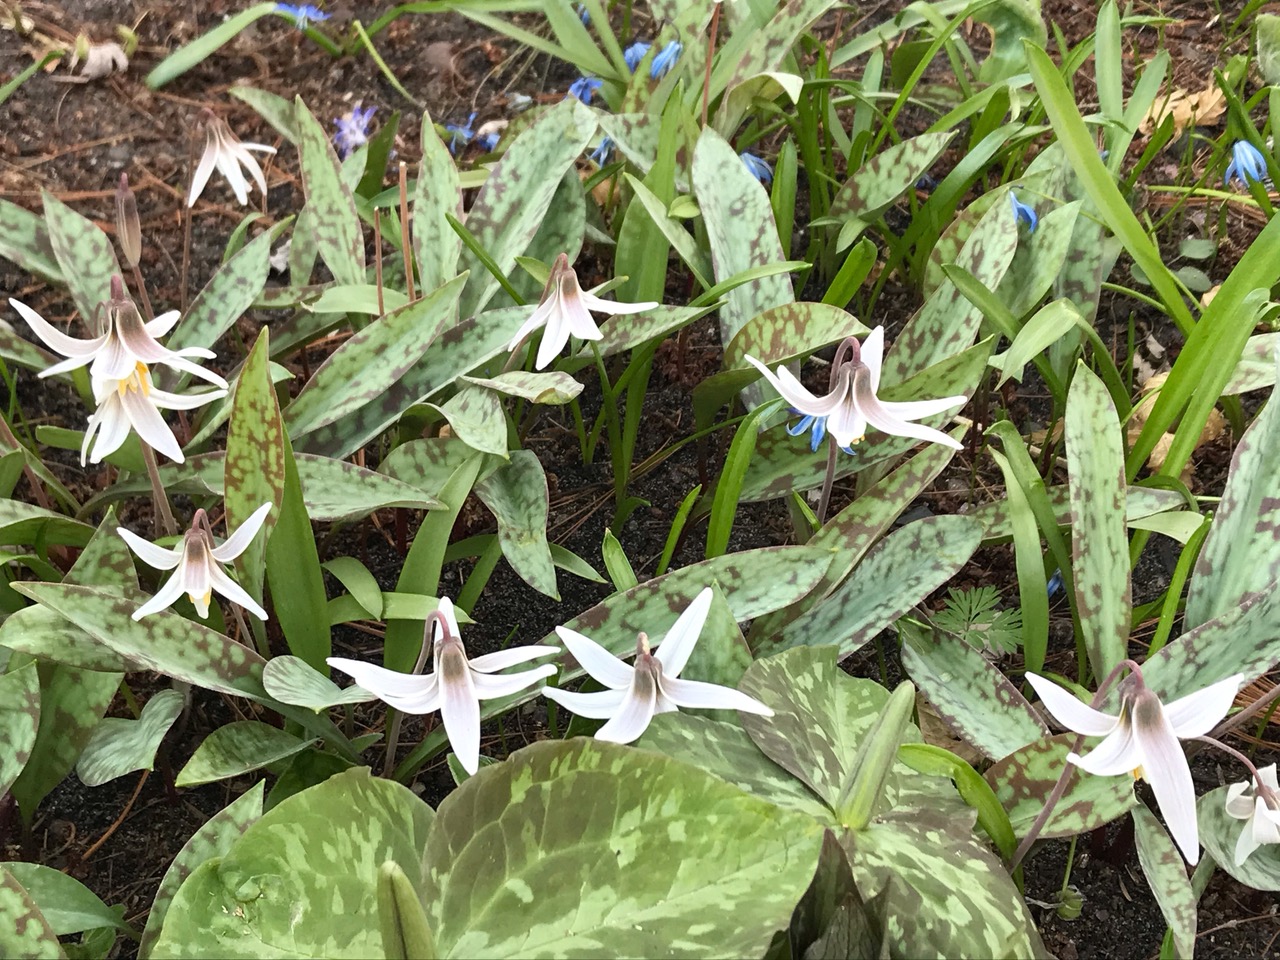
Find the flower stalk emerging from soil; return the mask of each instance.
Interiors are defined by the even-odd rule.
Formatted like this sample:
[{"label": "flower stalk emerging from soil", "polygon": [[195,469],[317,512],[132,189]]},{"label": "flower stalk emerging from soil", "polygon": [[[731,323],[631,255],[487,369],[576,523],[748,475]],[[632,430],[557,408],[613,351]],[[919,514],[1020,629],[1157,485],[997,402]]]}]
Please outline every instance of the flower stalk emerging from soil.
[{"label": "flower stalk emerging from soil", "polygon": [[609,689],[584,694],[545,686],[541,693],[579,716],[608,720],[596,733],[594,738],[623,744],[633,742],[645,731],[656,714],[676,711],[679,707],[735,710],[770,717],[774,711],[751,696],[726,686],[678,678],[692,653],[708,615],[713,594],[709,587],[700,592],[679,617],[653,653],[645,633],[638,634],[634,666],[629,665],[583,634],[561,626],[555,630],[584,671]]},{"label": "flower stalk emerging from soil", "polygon": [[188,209],[193,206],[202,193],[216,167],[226,178],[241,206],[248,205],[249,185],[241,169],[247,170],[265,197],[268,188],[261,166],[249,151],[254,150],[270,154],[276,153],[276,148],[263,144],[242,142],[231,130],[227,123],[206,108],[204,115],[206,142],[205,149],[193,174],[187,201]]}]

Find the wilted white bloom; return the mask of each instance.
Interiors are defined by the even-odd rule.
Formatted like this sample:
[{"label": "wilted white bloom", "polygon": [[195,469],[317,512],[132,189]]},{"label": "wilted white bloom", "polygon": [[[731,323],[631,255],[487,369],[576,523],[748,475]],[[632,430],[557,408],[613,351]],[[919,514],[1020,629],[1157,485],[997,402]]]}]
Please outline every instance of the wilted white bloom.
[{"label": "wilted white bloom", "polygon": [[249,184],[241,170],[241,166],[248,171],[263,194],[267,192],[265,177],[258,162],[249,151],[254,150],[274,154],[277,149],[267,145],[243,142],[238,139],[225,121],[206,109],[205,116],[206,146],[193,176],[187,203],[188,208],[193,206],[207,184],[215,167],[223,173],[241,206],[248,203]]},{"label": "wilted white bloom", "polygon": [[1027,678],[1051,714],[1065,727],[1079,734],[1106,738],[1084,757],[1071,753],[1067,760],[1094,775],[1110,776],[1128,773],[1149,781],[1171,834],[1188,861],[1194,865],[1200,859],[1195,790],[1187,760],[1178,740],[1206,735],[1229,712],[1244,677],[1237,674],[1165,705],[1143,682],[1139,674],[1133,673],[1122,682],[1120,713],[1116,716],[1107,715],[1083,703],[1067,690],[1045,678],[1027,672]]},{"label": "wilted white bloom", "polygon": [[97,407],[89,419],[81,450],[81,462],[99,463],[122,446],[132,428],[142,442],[176,462],[183,462],[185,458],[176,438],[160,414],[160,410],[193,409],[226,396],[226,389],[215,390],[193,395],[180,395],[153,388],[147,366],[140,363],[124,378],[93,378],[91,382]]},{"label": "wilted white bloom", "polygon": [[626,304],[605,300],[581,289],[577,276],[564,253],[557,257],[538,306],[512,339],[508,349],[513,351],[530,335],[538,329],[544,330],[534,366],[540,370],[548,366],[564,349],[571,335],[584,340],[601,341],[603,335],[593,319],[590,311],[619,315],[640,313],[658,306],[656,302]]},{"label": "wilted white bloom", "polygon": [[[1226,800],[1226,811],[1232,817],[1245,821],[1235,849],[1235,860],[1238,867],[1261,845],[1280,844],[1280,785],[1277,781],[1277,767],[1274,763],[1256,770],[1258,775],[1251,784],[1247,781],[1229,785]],[[1246,796],[1252,785],[1253,797]]]},{"label": "wilted white bloom", "polygon": [[595,738],[620,743],[634,742],[645,730],[655,714],[676,711],[679,707],[735,710],[770,717],[774,711],[756,699],[732,688],[706,682],[678,679],[693,650],[708,615],[713,594],[707,587],[690,603],[652,654],[645,634],[639,634],[634,666],[629,665],[583,634],[564,627],[555,630],[584,671],[609,689],[599,692],[577,693],[544,686],[541,693],[578,715],[594,719],[609,719],[596,733]]},{"label": "wilted white bloom", "polygon": [[122,46],[114,41],[100,44],[91,43],[86,36],[81,35],[73,46],[68,65],[72,71],[83,61],[83,67],[79,74],[54,78],[63,82],[76,83],[83,83],[104,78],[115,72],[123,72],[127,70],[129,63],[128,55]]},{"label": "wilted white bloom", "polygon": [[395,709],[411,714],[422,715],[440,711],[446,734],[457,758],[468,773],[473,775],[478,770],[480,741],[480,701],[512,695],[555,673],[557,668],[550,664],[512,674],[495,674],[494,671],[560,652],[556,647],[537,645],[512,648],[468,659],[452,603],[447,597],[441,597],[438,610],[427,621],[423,643],[433,642],[433,673],[423,675],[394,671],[369,663],[338,657],[326,658],[328,664],[350,675],[358,685]]},{"label": "wilted white bloom", "polygon": [[264,503],[222,544],[216,547],[204,510],[198,510],[180,545],[172,550],[152,543],[120,526],[116,531],[146,564],[161,570],[178,569],[156,595],[132,613],[132,619],[138,621],[149,614],[165,609],[186,593],[202,619],[207,618],[214,590],[264,621],[268,615],[255,600],[223,571],[219,565],[229,563],[244,552],[257,534],[271,509],[271,503]]},{"label": "wilted white bloom", "polygon": [[820,397],[813,395],[786,367],[779,367],[776,374],[754,357],[746,356],[746,360],[759,370],[784,399],[801,415],[825,419],[825,427],[840,447],[846,448],[863,440],[868,424],[887,434],[936,442],[960,450],[961,444],[941,431],[912,422],[964,404],[968,399],[963,396],[912,402],[881,401],[878,396],[884,349],[884,327],[876,327],[861,344],[851,336],[841,344],[832,367],[830,392]]}]

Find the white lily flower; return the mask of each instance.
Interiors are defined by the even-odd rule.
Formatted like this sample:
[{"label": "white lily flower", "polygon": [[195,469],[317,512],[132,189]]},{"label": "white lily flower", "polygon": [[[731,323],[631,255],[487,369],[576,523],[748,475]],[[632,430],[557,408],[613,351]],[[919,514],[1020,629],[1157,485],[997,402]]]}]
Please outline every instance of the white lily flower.
[{"label": "white lily flower", "polygon": [[1025,675],[1051,714],[1067,729],[1088,736],[1100,736],[1106,738],[1086,755],[1068,754],[1068,761],[1093,774],[1104,777],[1128,773],[1149,781],[1172,836],[1191,865],[1199,861],[1199,846],[1195,788],[1187,761],[1178,740],[1204,736],[1227,715],[1243,680],[1243,675],[1235,675],[1165,705],[1155,693],[1145,686],[1137,673],[1132,674],[1122,683],[1120,713],[1114,717],[1087,706],[1066,689],[1045,678],[1029,673]]},{"label": "white lily flower", "polygon": [[551,664],[511,674],[494,674],[498,670],[560,652],[559,648],[542,645],[521,646],[471,658],[467,656],[452,603],[447,597],[441,597],[437,611],[427,623],[424,643],[433,640],[433,672],[429,674],[403,673],[360,661],[337,657],[327,658],[327,664],[350,675],[360,687],[400,712],[419,715],[440,711],[446,735],[460,763],[469,774],[475,774],[479,766],[480,736],[480,701],[510,696],[555,673],[557,668]]},{"label": "white lily flower", "polygon": [[130,377],[139,365],[165,365],[201,378],[224,390],[229,386],[222,377],[190,361],[188,357],[211,359],[216,355],[208,349],[193,347],[175,351],[165,347],[156,340],[170,331],[179,319],[180,311],[169,311],[148,322],[143,321],[134,302],[125,295],[122,279],[116,274],[111,280],[111,297],[99,308],[103,313],[103,332],[95,338],[83,340],[62,333],[25,304],[11,298],[9,302],[36,334],[50,349],[67,358],[39,373],[40,379],[89,365],[91,377],[95,379],[122,380]]},{"label": "white lily flower", "polygon": [[[1249,781],[1231,784],[1226,795],[1226,811],[1232,817],[1245,821],[1235,851],[1236,866],[1242,865],[1259,846],[1269,844],[1280,844],[1280,785],[1277,781],[1277,767],[1274,763],[1256,770],[1258,775],[1250,785]],[[1245,796],[1252,786],[1254,796]]]},{"label": "white lily flower", "polygon": [[616,315],[640,313],[658,306],[656,302],[628,304],[605,300],[581,289],[577,276],[564,253],[557,257],[538,306],[513,337],[508,349],[514,352],[528,336],[539,329],[544,329],[535,364],[537,370],[543,370],[563,351],[571,335],[583,340],[601,341],[603,335],[589,311]]},{"label": "white lily flower", "polygon": [[883,401],[877,396],[883,362],[884,342],[884,327],[876,327],[861,344],[851,336],[841,346],[832,367],[831,391],[822,397],[815,396],[785,367],[780,366],[775,374],[754,357],[746,356],[746,360],[758,369],[783,398],[801,415],[826,418],[826,429],[842,449],[863,440],[868,424],[887,434],[935,442],[960,450],[961,444],[941,431],[912,422],[962,405],[968,401],[963,395],[933,400],[898,402]]},{"label": "white lily flower", "polygon": [[209,111],[205,112],[206,146],[192,179],[187,205],[192,208],[207,184],[215,167],[222,172],[232,189],[238,202],[243,206],[248,204],[249,184],[241,170],[241,166],[248,171],[265,197],[267,186],[261,166],[249,151],[255,150],[274,155],[277,149],[267,145],[240,141],[226,122]]},{"label": "white lily flower", "polygon": [[121,447],[132,428],[142,442],[176,462],[183,462],[185,458],[180,445],[159,411],[163,409],[193,409],[227,395],[226,388],[192,395],[178,395],[153,387],[147,366],[140,361],[127,376],[117,379],[96,377],[91,381],[97,407],[89,419],[81,450],[81,463],[90,462],[96,464]]},{"label": "white lily flower", "polygon": [[597,732],[594,738],[624,744],[638,739],[656,714],[676,711],[679,707],[736,710],[768,717],[774,715],[772,709],[743,692],[718,684],[677,678],[692,652],[708,615],[713,593],[707,587],[688,605],[653,654],[645,634],[639,634],[634,667],[626,663],[586,636],[562,626],[555,629],[583,670],[610,689],[582,694],[544,686],[542,694],[575,713],[588,718],[609,720]]},{"label": "white lily flower", "polygon": [[220,545],[215,545],[204,510],[198,510],[180,545],[176,548],[161,547],[120,526],[116,530],[133,552],[149,565],[161,570],[177,569],[176,573],[166,582],[153,598],[145,603],[131,615],[136,622],[150,614],[165,609],[186,593],[202,619],[207,618],[214,590],[263,620],[267,619],[266,611],[218,565],[231,562],[245,551],[262,526],[273,504],[269,502],[262,505],[232,534]]}]

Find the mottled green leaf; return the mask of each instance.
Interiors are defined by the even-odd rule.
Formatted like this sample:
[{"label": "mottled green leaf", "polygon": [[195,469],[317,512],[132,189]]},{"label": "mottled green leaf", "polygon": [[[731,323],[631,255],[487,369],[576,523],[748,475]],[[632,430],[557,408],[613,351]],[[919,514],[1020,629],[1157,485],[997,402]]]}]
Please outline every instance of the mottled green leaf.
[{"label": "mottled green leaf", "polygon": [[82,323],[90,336],[97,336],[96,315],[98,304],[110,298],[110,278],[120,271],[111,242],[107,235],[90,220],[70,208],[45,190],[42,194],[45,222],[53,251],[64,279],[80,313]]},{"label": "mottled green leaf", "polygon": [[1062,771],[1069,771],[1066,790],[1041,834],[1043,838],[1064,837],[1087,833],[1124,815],[1135,805],[1133,777],[1128,776],[1100,777],[1085,773],[1065,760],[1076,735],[1068,733],[1040,739],[1023,747],[992,765],[984,775],[1007,812],[1015,833],[1022,838],[1040,814]]},{"label": "mottled green leaf", "polygon": [[[586,198],[582,181],[575,167],[570,167],[562,176],[544,216],[533,237],[519,255],[546,264],[552,263],[561,252],[574,262],[582,249],[586,228]],[[537,302],[545,284],[522,270],[515,270],[511,278],[514,286],[526,302]]]},{"label": "mottled green leaf", "polygon": [[[170,906],[151,957],[296,957],[363,958],[384,956],[377,917],[376,882],[378,868],[389,859],[399,864],[417,885],[432,817],[431,809],[403,785],[370,776],[368,768],[356,768],[288,798],[250,825],[223,856],[205,860],[179,889]],[[335,811],[358,811],[358,815],[335,818]]]},{"label": "mottled green leaf", "polygon": [[957,515],[929,517],[906,525],[885,540],[856,569],[849,579],[822,602],[785,626],[778,638],[760,638],[757,656],[801,645],[837,644],[842,658],[852,653],[949,580],[966,564],[981,542],[981,526],[970,518]]},{"label": "mottled green leaf", "polygon": [[38,372],[52,366],[61,359],[19,335],[8,321],[0,320],[0,356],[5,362]]},{"label": "mottled green leaf", "polygon": [[65,953],[54,930],[23,886],[4,868],[0,867],[0,953],[12,960],[43,960],[47,958],[66,958]]},{"label": "mottled green leaf", "polygon": [[298,96],[295,100],[295,121],[303,190],[311,216],[309,226],[321,258],[339,283],[358,284],[365,280],[365,256],[363,232],[351,189],[342,181],[338,159],[327,133]]},{"label": "mottled green leaf", "polygon": [[1045,49],[1048,42],[1048,32],[1041,14],[1039,3],[1026,0],[998,0],[974,11],[973,19],[988,26],[992,38],[990,51],[980,67],[979,78],[985,84],[993,84],[1013,78],[1027,69],[1024,41]]},{"label": "mottled green leaf", "polygon": [[94,534],[94,528],[89,525],[43,508],[17,500],[0,500],[0,543],[17,545],[28,544],[84,546]]},{"label": "mottled green leaf", "polygon": [[40,216],[6,200],[0,199],[0,256],[11,261],[24,270],[37,275],[49,283],[59,285],[64,283],[62,271],[56,259],[48,229]]},{"label": "mottled green leaf", "polygon": [[195,298],[167,341],[167,346],[172,349],[195,347],[211,348],[250,307],[263,288],[268,275],[271,247],[278,230],[266,230],[251,241],[220,267]]},{"label": "mottled green leaf", "polygon": [[[638,314],[613,316],[599,325],[604,338],[596,345],[602,356],[609,357],[632,349],[647,342],[665,337],[689,324],[714,309],[713,305],[699,308],[693,307],[659,306]],[[583,362],[594,356],[588,345],[575,359]]]},{"label": "mottled green leaf", "polygon": [[1139,863],[1164,917],[1173,933],[1176,955],[1181,958],[1190,958],[1194,955],[1197,921],[1197,897],[1190,884],[1183,859],[1164,828],[1144,804],[1138,803],[1132,810]]},{"label": "mottled green leaf", "polygon": [[452,398],[436,408],[448,421],[454,434],[462,441],[475,450],[508,459],[508,426],[507,417],[499,395],[490,390],[465,384]]},{"label": "mottled green leaf", "polygon": [[409,303],[408,295],[384,286],[380,291],[376,284],[360,284],[353,286],[339,286],[327,288],[318,299],[306,304],[306,308],[318,313],[359,313],[378,316],[401,309]]},{"label": "mottled green leaf", "polygon": [[176,690],[162,690],[147,701],[138,719],[103,718],[95,727],[76,764],[76,772],[82,782],[91,787],[100,786],[119,777],[138,770],[151,770],[161,741],[183,709],[184,695]]},{"label": "mottled green leaf", "polygon": [[54,868],[33,862],[12,861],[0,863],[0,867],[18,881],[37,905],[48,923],[59,936],[102,928],[130,931],[130,927],[94,893],[73,877]]},{"label": "mottled green leaf", "polygon": [[1224,786],[1200,796],[1197,804],[1200,841],[1204,847],[1206,855],[1211,856],[1218,866],[1241,883],[1256,890],[1269,891],[1280,891],[1280,845],[1262,845],[1241,864],[1236,864],[1235,851],[1240,834],[1246,828],[1246,822],[1232,817],[1226,812],[1226,798],[1229,787]]},{"label": "mottled green leaf", "polygon": [[1269,402],[1240,440],[1234,451],[1227,483],[1198,558],[1187,599],[1184,630],[1196,627],[1237,607],[1246,594],[1271,588],[1280,573],[1280,484],[1280,405]]},{"label": "mottled green leaf", "polygon": [[[594,114],[575,97],[570,97],[546,111],[532,126],[515,138],[491,173],[468,212],[466,227],[502,271],[509,274],[515,264],[515,257],[524,254],[541,226],[562,179],[594,135],[596,123]],[[462,263],[471,275],[460,301],[461,316],[470,317],[483,309],[498,288],[498,282],[469,249],[463,253]]]},{"label": "mottled green leaf", "polygon": [[511,451],[510,460],[475,485],[475,493],[497,519],[499,541],[504,555],[515,571],[525,582],[547,596],[559,600],[555,570],[546,536],[549,503],[546,477],[536,454],[526,450]]},{"label": "mottled green leaf", "polygon": [[[426,873],[422,896],[442,957],[605,955],[615,957],[644,957],[676,952],[689,957],[762,956],[777,929],[783,927],[814,874],[823,828],[809,817],[780,810],[690,766],[656,755],[612,744],[581,740],[536,744],[470,778],[442,803],[425,852]],[[707,822],[723,823],[726,830],[704,830]],[[680,843],[681,856],[670,857],[671,843]]]},{"label": "mottled green leaf", "polygon": [[471,377],[465,376],[460,378],[460,382],[486,388],[504,395],[517,397],[534,403],[559,405],[569,402],[579,395],[583,389],[581,383],[566,373],[555,371],[541,373],[520,371],[512,371],[499,374],[492,378]]},{"label": "mottled green leaf", "polygon": [[121,673],[131,670],[145,669],[142,665],[130,660],[99,644],[81,629],[50,610],[36,604],[24,608],[9,616],[0,627],[0,646],[35,656],[47,661],[85,670]]},{"label": "mottled green leaf", "polygon": [[399,446],[383,459],[379,467],[380,471],[402,483],[417,489],[438,491],[443,488],[455,471],[474,454],[473,450],[456,437],[436,437],[409,441]]},{"label": "mottled green leaf", "polygon": [[298,753],[312,745],[315,741],[305,740],[263,722],[249,720],[232,722],[217,728],[205,738],[175,779],[175,785],[180,787],[197,785],[235,777],[258,769]]},{"label": "mottled green leaf", "polygon": [[198,866],[211,859],[225,856],[248,827],[262,815],[264,782],[259,782],[203,824],[187,841],[167,869],[154,896],[138,951],[141,958],[147,960],[158,937],[172,900],[185,880]]},{"label": "mottled green leaf", "polygon": [[1222,390],[1223,395],[1234,395],[1271,386],[1276,382],[1276,351],[1280,343],[1280,333],[1265,333],[1250,337],[1246,343],[1242,354],[1230,378]]},{"label": "mottled green leaf", "polygon": [[[1035,231],[1020,236],[1013,260],[995,293],[1015,317],[1022,317],[1038,304],[1059,276],[1069,251],[1075,224],[1079,216],[1081,201],[1074,201],[1051,209],[1041,215]],[[1031,198],[1022,197],[1023,203]]]},{"label": "mottled green leaf", "polygon": [[829,216],[857,224],[852,230],[847,226],[840,231],[841,247],[849,245],[865,227],[873,223],[908,190],[913,189],[917,181],[935,162],[955,135],[954,130],[922,134],[892,145],[862,164],[838,191],[832,201]]},{"label": "mottled green leaf", "polygon": [[1081,629],[1095,677],[1104,677],[1126,655],[1132,608],[1126,523],[1124,441],[1115,407],[1102,381],[1081,363],[1077,368],[1068,399],[1064,428],[1067,453],[1072,522],[1072,572]]},{"label": "mottled green leaf", "polygon": [[458,273],[458,261],[462,248],[462,240],[447,222],[446,214],[461,219],[463,214],[462,195],[458,172],[452,156],[438,135],[429,115],[423,114],[421,130],[422,158],[419,165],[413,201],[411,242],[420,283],[425,291],[436,289]]},{"label": "mottled green leaf", "polygon": [[283,137],[291,143],[297,143],[295,108],[293,102],[274,93],[238,82],[228,88],[227,93],[246,103],[252,108]]},{"label": "mottled green leaf", "polygon": [[[1165,489],[1134,486],[1126,489],[1125,504],[1126,521],[1130,524],[1187,505],[1184,497],[1177,491]],[[980,505],[970,515],[982,522],[984,529],[984,541],[997,541],[1008,540],[1012,534],[1007,499],[1002,499]],[[1047,487],[1045,493],[1059,525],[1068,527],[1071,521],[1069,488],[1066,484]]]},{"label": "mottled green leaf", "polygon": [[945,635],[940,630],[904,629],[901,656],[905,668],[952,731],[993,760],[999,759],[1048,734],[1047,729],[1015,686],[980,654],[958,637]]},{"label": "mottled green leaf", "polygon": [[1068,300],[1062,299],[1048,304],[1041,309],[1023,325],[1006,351],[991,358],[991,366],[1001,374],[996,386],[1001,387],[1010,377],[1022,383],[1026,365],[1063,337],[1066,332],[1077,329],[1080,319],[1077,309]]},{"label": "mottled green leaf", "polygon": [[761,312],[748,321],[724,348],[723,368],[732,369],[747,366],[745,356],[749,355],[769,365],[790,360],[851,336],[862,337],[871,331],[855,317],[834,305],[814,302],[787,303]]},{"label": "mottled green leaf", "polygon": [[330,679],[317,671],[300,658],[286,655],[274,657],[266,663],[263,672],[263,684],[268,694],[283,703],[305,707],[318,712],[332,706],[374,700],[375,696],[354,685],[341,689]]},{"label": "mottled green leaf", "polygon": [[777,70],[792,53],[800,37],[810,25],[835,4],[835,0],[788,0],[761,29],[736,31],[717,59],[713,75],[711,91],[713,96],[724,90],[730,90],[755,75]]},{"label": "mottled green leaf", "polygon": [[40,714],[40,688],[36,665],[30,662],[19,669],[0,676],[0,797],[7,795],[11,786],[26,764],[36,740]]}]

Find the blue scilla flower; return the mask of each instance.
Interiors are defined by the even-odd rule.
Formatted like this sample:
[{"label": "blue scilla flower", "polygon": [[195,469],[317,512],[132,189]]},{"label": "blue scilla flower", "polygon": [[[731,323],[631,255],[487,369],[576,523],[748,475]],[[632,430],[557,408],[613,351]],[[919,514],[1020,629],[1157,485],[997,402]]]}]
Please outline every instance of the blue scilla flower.
[{"label": "blue scilla flower", "polygon": [[465,147],[474,138],[473,124],[477,114],[472,111],[465,124],[446,124],[445,129],[450,135],[448,147],[451,153],[456,155],[458,147]]},{"label": "blue scilla flower", "polygon": [[673,40],[666,44],[654,58],[651,64],[650,71],[651,78],[658,79],[666,75],[672,69],[682,52],[683,46],[679,41]]},{"label": "blue scilla flower", "polygon": [[598,166],[602,167],[610,161],[614,150],[615,145],[611,138],[606,136],[601,141],[599,145],[591,152],[589,156]]},{"label": "blue scilla flower", "polygon": [[1015,192],[1011,190],[1009,196],[1011,204],[1015,217],[1015,223],[1024,222],[1028,225],[1028,234],[1034,233],[1038,222],[1038,217],[1033,207],[1020,201],[1017,197]]},{"label": "blue scilla flower", "polygon": [[1226,170],[1223,181],[1225,185],[1234,179],[1239,181],[1240,185],[1247,190],[1250,182],[1264,183],[1267,177],[1266,161],[1261,152],[1251,143],[1245,140],[1237,140],[1232,147],[1232,159]]},{"label": "blue scilla flower", "polygon": [[1064,587],[1064,582],[1061,569],[1057,569],[1053,574],[1047,583],[1046,589],[1049,598],[1053,598],[1058,593],[1063,591]]},{"label": "blue scilla flower", "polygon": [[634,73],[641,62],[651,48],[651,44],[639,41],[637,41],[626,48],[624,52],[624,60],[630,71]]},{"label": "blue scilla flower", "polygon": [[494,131],[478,135],[475,142],[486,152],[491,152],[495,150],[501,138],[501,132]]},{"label": "blue scilla flower", "polygon": [[583,76],[570,85],[566,98],[575,97],[585,104],[590,104],[596,91],[600,89],[603,83],[601,79],[595,77]]},{"label": "blue scilla flower", "polygon": [[358,148],[368,142],[368,130],[376,107],[362,108],[357,102],[348,113],[334,120],[336,130],[333,136],[333,140],[340,158],[345,159]]},{"label": "blue scilla flower", "polygon": [[294,5],[283,3],[276,3],[275,12],[294,18],[298,30],[306,30],[311,21],[323,22],[330,19],[330,14],[326,13],[314,5]]},{"label": "blue scilla flower", "polygon": [[773,177],[773,170],[770,164],[757,155],[745,151],[740,154],[740,158],[747,169],[757,180],[766,185],[771,184]]},{"label": "blue scilla flower", "polygon": [[586,9],[585,4],[579,4],[576,9],[576,11],[581,22],[585,25],[590,25],[591,20],[589,11]]},{"label": "blue scilla flower", "polygon": [[[803,415],[799,420],[787,427],[787,432],[792,436],[800,436],[811,429],[810,442],[810,451],[816,453],[827,434],[827,416]],[[839,448],[844,452],[851,455],[857,455],[850,444]],[[792,407],[792,413],[801,413]]]}]

